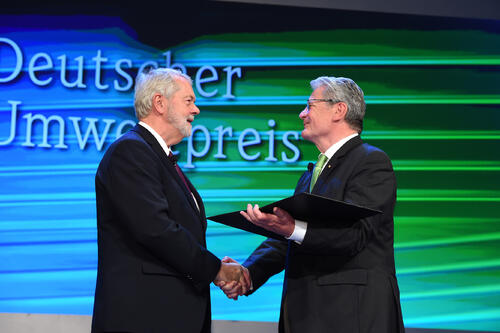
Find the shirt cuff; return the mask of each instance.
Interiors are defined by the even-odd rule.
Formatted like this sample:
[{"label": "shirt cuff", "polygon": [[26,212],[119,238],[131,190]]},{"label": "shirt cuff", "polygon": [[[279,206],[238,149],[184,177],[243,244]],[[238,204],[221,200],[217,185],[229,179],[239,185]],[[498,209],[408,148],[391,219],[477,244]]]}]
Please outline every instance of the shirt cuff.
[{"label": "shirt cuff", "polygon": [[286,238],[289,240],[292,240],[299,244],[301,244],[305,236],[307,229],[307,222],[302,221],[298,220],[295,220],[295,227],[293,232],[290,237]]}]

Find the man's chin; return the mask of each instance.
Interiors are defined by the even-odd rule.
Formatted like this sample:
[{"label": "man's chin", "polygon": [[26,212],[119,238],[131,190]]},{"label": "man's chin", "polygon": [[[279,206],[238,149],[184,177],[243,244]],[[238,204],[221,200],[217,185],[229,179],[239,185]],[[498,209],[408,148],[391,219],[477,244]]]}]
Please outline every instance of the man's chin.
[{"label": "man's chin", "polygon": [[188,123],[184,129],[182,131],[182,135],[183,133],[184,137],[189,137],[191,135],[192,129],[191,123]]},{"label": "man's chin", "polygon": [[301,135],[303,139],[308,140],[310,139],[309,131],[307,129],[303,129],[305,130],[302,130]]}]

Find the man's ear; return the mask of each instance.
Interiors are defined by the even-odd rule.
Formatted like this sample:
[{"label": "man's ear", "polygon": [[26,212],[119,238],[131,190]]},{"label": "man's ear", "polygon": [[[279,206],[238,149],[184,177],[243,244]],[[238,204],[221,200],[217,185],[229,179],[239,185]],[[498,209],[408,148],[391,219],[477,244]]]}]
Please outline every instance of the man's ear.
[{"label": "man's ear", "polygon": [[162,114],[164,113],[166,109],[166,104],[165,106],[166,101],[161,94],[154,94],[152,100],[152,107],[154,111],[160,114]]},{"label": "man's ear", "polygon": [[347,113],[348,107],[346,103],[342,102],[339,102],[334,105],[334,120],[343,120],[345,117]]}]

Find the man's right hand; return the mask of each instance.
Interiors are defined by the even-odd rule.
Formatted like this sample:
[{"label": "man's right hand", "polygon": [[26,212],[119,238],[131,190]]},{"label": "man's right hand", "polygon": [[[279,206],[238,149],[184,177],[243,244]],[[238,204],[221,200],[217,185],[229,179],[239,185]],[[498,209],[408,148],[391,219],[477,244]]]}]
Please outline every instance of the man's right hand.
[{"label": "man's right hand", "polygon": [[[251,287],[252,282],[250,276],[248,269],[246,267],[242,266],[236,261],[229,257],[225,257],[222,261],[223,266],[225,264],[236,265],[241,268],[241,275],[239,280],[228,281],[226,280],[215,280],[214,283],[225,293],[227,297],[237,301],[239,295],[240,296],[246,294]],[[222,271],[222,265],[221,268]]]},{"label": "man's right hand", "polygon": [[243,274],[243,270],[242,266],[237,263],[230,262],[226,262],[222,261],[220,269],[214,281],[215,285],[223,281],[224,282],[229,282],[234,281],[239,282],[241,279]]}]

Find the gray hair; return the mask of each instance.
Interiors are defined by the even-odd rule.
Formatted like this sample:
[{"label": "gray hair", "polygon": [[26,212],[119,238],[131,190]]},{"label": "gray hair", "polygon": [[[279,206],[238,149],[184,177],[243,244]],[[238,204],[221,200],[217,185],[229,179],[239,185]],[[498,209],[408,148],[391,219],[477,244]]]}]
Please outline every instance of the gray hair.
[{"label": "gray hair", "polygon": [[341,101],[347,104],[348,109],[345,118],[350,127],[360,133],[362,132],[363,126],[363,120],[366,109],[366,105],[364,99],[364,94],[362,90],[352,79],[341,77],[329,77],[323,76],[309,82],[313,90],[324,86],[323,98]]},{"label": "gray hair", "polygon": [[152,69],[148,72],[142,72],[137,75],[135,88],[134,105],[136,117],[140,120],[148,116],[152,109],[152,99],[155,94],[161,94],[167,98],[170,98],[179,88],[176,79],[182,78],[187,80],[192,85],[192,81],[190,77],[180,71],[168,68],[155,68],[157,69]]}]

